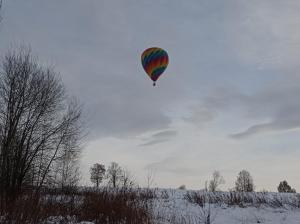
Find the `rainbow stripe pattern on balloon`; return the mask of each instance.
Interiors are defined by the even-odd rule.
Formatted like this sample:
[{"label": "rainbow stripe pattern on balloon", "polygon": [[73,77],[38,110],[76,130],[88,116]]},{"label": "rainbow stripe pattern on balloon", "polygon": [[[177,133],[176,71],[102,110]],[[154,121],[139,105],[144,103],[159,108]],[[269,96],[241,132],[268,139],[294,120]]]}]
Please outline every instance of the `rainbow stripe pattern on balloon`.
[{"label": "rainbow stripe pattern on balloon", "polygon": [[168,55],[166,51],[160,48],[156,47],[151,47],[153,48],[149,48],[144,51],[141,57],[142,64],[144,69],[155,85],[155,83],[157,80],[165,70],[167,68],[169,60]]}]

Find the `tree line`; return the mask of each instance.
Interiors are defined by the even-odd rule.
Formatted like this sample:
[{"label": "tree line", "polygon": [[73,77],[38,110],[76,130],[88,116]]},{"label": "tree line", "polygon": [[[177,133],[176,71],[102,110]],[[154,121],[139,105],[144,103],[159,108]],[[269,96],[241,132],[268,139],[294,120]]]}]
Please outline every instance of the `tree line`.
[{"label": "tree line", "polygon": [[[129,171],[123,168],[115,162],[112,162],[106,171],[104,164],[95,163],[90,169],[90,181],[98,188],[105,179],[110,187],[128,187],[137,186],[137,184]],[[253,192],[255,189],[253,178],[248,170],[243,170],[239,172],[235,182],[235,187],[229,191],[244,192]],[[226,183],[224,178],[219,171],[214,171],[211,180],[205,183],[205,188],[203,190],[213,192],[221,191],[219,187]],[[279,186],[277,188],[278,192],[289,193],[296,193],[296,190],[289,185],[286,180],[280,182]],[[186,185],[182,185],[177,188],[181,190],[186,190]],[[150,187],[149,183],[147,184],[148,189]],[[149,178],[147,177],[147,181],[149,182]],[[151,176],[153,177],[153,173]]]},{"label": "tree line", "polygon": [[90,169],[90,179],[92,183],[94,183],[97,188],[98,188],[101,183],[105,180],[107,180],[108,187],[109,186],[114,188],[119,187],[134,187],[136,184],[133,175],[126,169],[122,168],[119,164],[115,162],[111,162],[106,171],[104,164],[95,163]]},{"label": "tree line", "polygon": [[[252,177],[249,171],[245,170],[243,170],[239,172],[235,182],[235,187],[231,190],[239,192],[253,192],[255,188],[254,182]],[[205,190],[212,192],[220,191],[219,186],[225,183],[225,181],[223,177],[220,173],[219,171],[214,171],[212,175],[212,179],[209,182],[208,188],[206,182]],[[287,182],[286,180],[280,182],[278,187],[277,188],[278,192],[287,193],[296,193],[296,190],[291,187]],[[180,188],[182,189],[182,185]]]}]

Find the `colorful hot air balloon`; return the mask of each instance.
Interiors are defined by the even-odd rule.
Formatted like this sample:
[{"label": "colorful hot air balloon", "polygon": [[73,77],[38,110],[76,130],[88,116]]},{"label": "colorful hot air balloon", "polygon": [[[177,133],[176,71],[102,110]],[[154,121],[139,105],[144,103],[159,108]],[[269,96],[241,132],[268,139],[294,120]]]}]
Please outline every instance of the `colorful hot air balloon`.
[{"label": "colorful hot air balloon", "polygon": [[142,54],[141,57],[141,61],[144,69],[148,75],[153,81],[153,86],[155,86],[155,83],[163,72],[164,72],[167,67],[169,59],[168,60],[168,55],[166,51],[160,48],[156,47],[146,49]]}]

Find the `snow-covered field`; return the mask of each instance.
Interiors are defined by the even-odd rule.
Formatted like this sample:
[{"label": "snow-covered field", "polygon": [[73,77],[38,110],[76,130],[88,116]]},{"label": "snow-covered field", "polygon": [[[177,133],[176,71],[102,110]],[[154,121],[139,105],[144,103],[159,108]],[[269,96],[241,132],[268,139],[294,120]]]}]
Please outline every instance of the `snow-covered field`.
[{"label": "snow-covered field", "polygon": [[230,197],[230,193],[226,192],[222,193],[211,194],[203,192],[189,192],[193,195],[196,194],[204,196],[204,199],[208,194],[212,198],[215,196],[222,198],[218,203],[208,205],[208,204],[201,205],[188,201],[186,198],[187,191],[181,190],[163,190],[158,193],[159,197],[155,200],[154,205],[153,212],[155,219],[155,223],[164,224],[194,224],[207,223],[207,217],[210,212],[210,219],[212,224],[250,224],[254,223],[277,224],[300,224],[299,194],[260,193],[252,193],[244,194],[245,201],[250,201],[250,203],[243,203],[239,205],[229,205],[224,202]]},{"label": "snow-covered field", "polygon": [[[259,193],[255,192],[251,193],[225,192],[221,192],[211,193],[203,191],[194,191],[167,189],[129,189],[129,192],[135,192],[134,196],[131,200],[135,201],[136,206],[142,205],[141,208],[145,209],[150,218],[145,222],[148,224],[237,224],[252,224],[256,223],[273,224],[300,224],[300,194],[290,193]],[[95,219],[88,218],[89,222],[77,220],[87,220],[72,216],[47,216],[48,218],[42,222],[46,224],[96,224]],[[117,189],[109,189],[107,192],[114,195],[119,193]],[[111,206],[111,210],[114,217],[116,211],[120,211],[115,206]],[[80,197],[76,199],[75,205],[82,204]],[[133,223],[137,222],[128,222],[126,217],[120,224]],[[80,206],[80,212],[91,212],[87,210]],[[101,207],[101,201],[96,202],[95,207]],[[111,222],[108,221],[100,224],[108,224]],[[68,200],[66,200],[64,205],[68,205]],[[102,204],[106,208],[108,204]],[[117,224],[119,222],[112,222]]]}]

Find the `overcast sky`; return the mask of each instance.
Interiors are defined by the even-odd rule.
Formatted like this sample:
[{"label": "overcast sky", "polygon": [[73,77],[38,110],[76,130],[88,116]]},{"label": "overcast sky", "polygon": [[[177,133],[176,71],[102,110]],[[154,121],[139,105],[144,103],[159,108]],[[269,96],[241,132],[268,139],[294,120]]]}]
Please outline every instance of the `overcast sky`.
[{"label": "overcast sky", "polygon": [[[88,168],[96,162],[108,165],[112,160],[131,170],[140,184],[144,186],[148,170],[154,171],[156,187],[177,187],[183,184],[192,189],[202,189],[214,170],[220,170],[226,181],[223,190],[233,187],[236,176],[240,170],[247,169],[253,176],[257,190],[275,190],[280,181],[286,179],[290,185],[300,191],[300,33],[300,0],[228,0],[224,1],[210,0],[84,0],[4,0],[0,30],[0,51],[1,57],[10,48],[21,45],[31,46],[33,53],[45,64],[53,66],[61,75],[70,95],[77,96],[84,105],[85,119],[89,133],[83,148],[82,159],[83,184],[89,184]],[[144,49],[153,46],[163,47],[168,53],[170,62],[167,69],[154,88],[140,64],[140,56]]]}]

